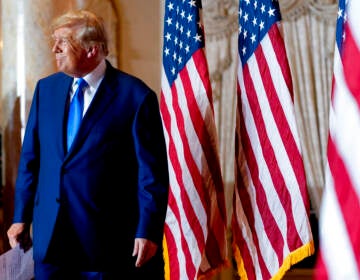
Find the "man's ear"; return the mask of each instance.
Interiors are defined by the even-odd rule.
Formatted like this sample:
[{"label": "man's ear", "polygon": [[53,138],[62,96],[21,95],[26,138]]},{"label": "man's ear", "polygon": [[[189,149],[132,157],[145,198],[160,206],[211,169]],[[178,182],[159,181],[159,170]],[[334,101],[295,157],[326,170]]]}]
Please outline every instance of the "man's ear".
[{"label": "man's ear", "polygon": [[97,45],[92,45],[94,46],[89,47],[87,51],[87,56],[88,58],[95,57],[98,53],[99,50]]}]

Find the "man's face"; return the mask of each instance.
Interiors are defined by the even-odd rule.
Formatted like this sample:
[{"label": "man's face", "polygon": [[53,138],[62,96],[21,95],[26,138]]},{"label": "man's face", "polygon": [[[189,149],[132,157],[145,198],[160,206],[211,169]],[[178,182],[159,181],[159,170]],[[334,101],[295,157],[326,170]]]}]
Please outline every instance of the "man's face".
[{"label": "man's face", "polygon": [[52,51],[55,55],[58,70],[72,76],[78,77],[83,74],[83,69],[87,62],[86,62],[87,54],[86,50],[82,48],[79,42],[75,40],[74,30],[68,27],[62,27],[55,30],[52,36],[54,41]]}]

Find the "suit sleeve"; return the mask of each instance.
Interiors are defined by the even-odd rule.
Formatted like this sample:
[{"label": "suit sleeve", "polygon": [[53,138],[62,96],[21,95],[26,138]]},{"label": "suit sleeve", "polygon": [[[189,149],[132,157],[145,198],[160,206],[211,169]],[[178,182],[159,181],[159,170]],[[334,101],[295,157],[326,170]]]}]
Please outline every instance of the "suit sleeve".
[{"label": "suit sleeve", "polygon": [[39,88],[37,84],[35,91],[27,123],[21,151],[15,188],[15,201],[13,222],[24,222],[30,224],[32,220],[34,200],[38,176],[39,166],[39,140],[37,130],[38,93]]},{"label": "suit sleeve", "polygon": [[168,199],[168,190],[169,184],[167,158],[166,147],[157,96],[151,90],[142,103],[135,117],[133,129],[133,134],[135,141],[135,147],[139,168],[138,188],[139,212],[140,216],[136,236],[146,238],[154,241],[160,245],[162,241],[163,233],[166,212]]}]

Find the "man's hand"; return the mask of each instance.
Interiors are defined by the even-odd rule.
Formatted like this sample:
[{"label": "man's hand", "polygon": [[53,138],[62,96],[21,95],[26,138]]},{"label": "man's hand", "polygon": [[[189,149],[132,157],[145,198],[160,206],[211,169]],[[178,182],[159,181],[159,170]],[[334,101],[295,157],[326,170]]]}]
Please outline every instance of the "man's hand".
[{"label": "man's hand", "polygon": [[135,264],[136,268],[141,266],[151,258],[154,256],[157,250],[158,246],[153,242],[149,240],[142,238],[135,238],[133,254],[131,255],[136,256],[137,254],[137,258]]},{"label": "man's hand", "polygon": [[7,232],[7,234],[9,241],[10,246],[13,248],[18,244],[19,244],[21,249],[22,248],[25,252],[26,251],[32,246],[32,241],[30,235],[30,227],[28,226],[24,223],[15,223],[10,226],[10,227]]}]

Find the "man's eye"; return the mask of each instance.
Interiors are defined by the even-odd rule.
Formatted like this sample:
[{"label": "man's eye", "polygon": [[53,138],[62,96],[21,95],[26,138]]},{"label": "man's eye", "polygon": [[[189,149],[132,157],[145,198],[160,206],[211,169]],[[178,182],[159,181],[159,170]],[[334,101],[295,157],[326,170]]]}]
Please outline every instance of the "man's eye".
[{"label": "man's eye", "polygon": [[63,46],[64,46],[68,45],[70,41],[69,38],[65,37],[58,37],[52,36],[53,43],[56,44]]}]

